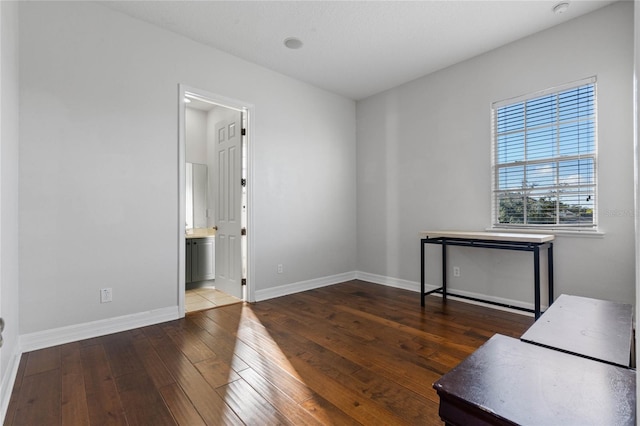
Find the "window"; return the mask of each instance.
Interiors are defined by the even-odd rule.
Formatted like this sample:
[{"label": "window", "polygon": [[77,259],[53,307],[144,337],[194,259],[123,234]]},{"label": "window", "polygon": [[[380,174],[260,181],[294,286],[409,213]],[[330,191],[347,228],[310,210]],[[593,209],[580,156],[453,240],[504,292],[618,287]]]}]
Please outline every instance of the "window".
[{"label": "window", "polygon": [[493,114],[493,227],[557,228],[596,228],[596,208],[596,81],[592,78],[558,88],[514,99],[494,103],[492,110]]}]

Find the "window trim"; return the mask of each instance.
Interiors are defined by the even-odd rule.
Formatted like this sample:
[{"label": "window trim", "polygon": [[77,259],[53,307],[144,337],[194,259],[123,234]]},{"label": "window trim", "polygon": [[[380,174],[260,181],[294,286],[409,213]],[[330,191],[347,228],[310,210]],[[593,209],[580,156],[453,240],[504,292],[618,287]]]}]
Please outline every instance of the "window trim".
[{"label": "window trim", "polygon": [[[598,147],[598,88],[596,76],[586,78],[546,89],[494,102],[491,105],[491,188],[490,192],[491,204],[491,225],[490,229],[532,231],[542,232],[547,231],[565,231],[571,233],[600,233],[598,223],[599,186],[598,179],[599,174]],[[553,94],[557,94],[571,89],[591,84],[593,85],[594,121],[594,129],[593,154],[588,156],[593,158],[594,166],[593,186],[594,190],[593,221],[587,224],[567,224],[557,223],[553,224],[509,223],[499,223],[499,210],[497,194],[501,191],[498,190],[499,171],[498,162],[498,135],[496,122],[497,118],[497,112],[500,108]],[[524,161],[524,165],[534,163],[539,160],[532,160],[532,162]]]}]

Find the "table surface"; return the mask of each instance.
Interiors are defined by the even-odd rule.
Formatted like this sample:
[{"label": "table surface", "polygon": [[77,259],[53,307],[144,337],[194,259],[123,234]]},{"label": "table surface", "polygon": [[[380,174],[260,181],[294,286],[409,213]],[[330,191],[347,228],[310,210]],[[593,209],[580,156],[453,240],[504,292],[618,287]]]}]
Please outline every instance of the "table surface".
[{"label": "table surface", "polygon": [[505,241],[520,242],[543,243],[553,241],[556,236],[549,234],[536,234],[516,233],[494,232],[468,231],[448,231],[423,231],[419,233],[421,238],[448,238],[475,239],[489,241]]},{"label": "table surface", "polygon": [[469,424],[470,419],[479,424],[478,418],[485,418],[485,424],[555,425],[633,425],[635,420],[636,371],[603,363],[535,345],[529,344],[513,338],[497,334],[433,385],[440,397],[440,413],[444,420],[456,424]]},{"label": "table surface", "polygon": [[632,334],[632,305],[563,294],[548,308],[538,321],[522,335],[521,340],[532,343],[623,366],[629,366]]}]

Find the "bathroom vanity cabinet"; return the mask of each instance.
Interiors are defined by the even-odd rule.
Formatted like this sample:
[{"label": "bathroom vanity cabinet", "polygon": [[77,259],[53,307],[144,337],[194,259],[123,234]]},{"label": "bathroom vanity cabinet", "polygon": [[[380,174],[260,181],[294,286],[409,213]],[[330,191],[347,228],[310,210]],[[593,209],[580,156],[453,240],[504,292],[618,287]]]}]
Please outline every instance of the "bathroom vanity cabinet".
[{"label": "bathroom vanity cabinet", "polygon": [[207,237],[203,238],[186,238],[186,283],[215,279],[215,237]]}]

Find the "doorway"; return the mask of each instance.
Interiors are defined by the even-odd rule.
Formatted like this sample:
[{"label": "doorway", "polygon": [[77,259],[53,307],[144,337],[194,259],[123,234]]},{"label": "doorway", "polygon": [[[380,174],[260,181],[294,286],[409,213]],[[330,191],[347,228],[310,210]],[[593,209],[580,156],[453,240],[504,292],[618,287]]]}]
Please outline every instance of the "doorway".
[{"label": "doorway", "polygon": [[249,129],[253,106],[200,90],[179,85],[179,189],[180,195],[179,224],[179,275],[178,296],[180,316],[190,311],[205,309],[226,304],[252,300],[250,277],[251,264],[249,226],[251,221],[250,210],[250,158]]}]

